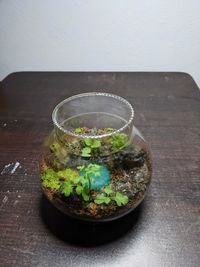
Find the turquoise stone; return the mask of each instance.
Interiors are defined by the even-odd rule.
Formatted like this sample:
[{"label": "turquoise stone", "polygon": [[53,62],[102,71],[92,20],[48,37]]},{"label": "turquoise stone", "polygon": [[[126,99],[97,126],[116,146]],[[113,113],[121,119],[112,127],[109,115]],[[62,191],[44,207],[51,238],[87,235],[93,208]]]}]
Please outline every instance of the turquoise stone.
[{"label": "turquoise stone", "polygon": [[[94,173],[89,174],[89,178],[91,179],[91,189],[96,190],[98,190],[107,185],[110,184],[111,180],[110,177],[110,173],[107,167],[105,166],[101,166],[99,171],[97,171],[101,174],[99,175],[98,176],[93,174]],[[80,173],[81,176],[83,176],[85,175],[85,171],[83,170],[81,170]]]}]

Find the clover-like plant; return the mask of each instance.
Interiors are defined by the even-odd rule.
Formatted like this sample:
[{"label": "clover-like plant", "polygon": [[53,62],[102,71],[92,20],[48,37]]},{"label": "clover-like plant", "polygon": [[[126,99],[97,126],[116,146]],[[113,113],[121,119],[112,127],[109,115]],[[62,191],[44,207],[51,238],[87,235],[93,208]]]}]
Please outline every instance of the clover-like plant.
[{"label": "clover-like plant", "polygon": [[91,148],[89,147],[84,147],[81,151],[81,156],[84,157],[90,157],[91,155]]},{"label": "clover-like plant", "polygon": [[108,204],[112,201],[114,201],[117,205],[118,206],[126,205],[127,204],[129,200],[127,196],[122,194],[119,192],[114,192],[110,186],[108,186],[103,189],[103,193],[101,194],[97,194],[97,196],[95,198],[94,202],[99,205],[102,204]]},{"label": "clover-like plant", "polygon": [[89,138],[84,138],[84,142],[85,146],[81,151],[81,156],[86,157],[90,157],[92,153],[93,152],[100,147],[101,147],[101,143],[100,140]]},{"label": "clover-like plant", "polygon": [[113,199],[116,203],[118,206],[126,205],[128,202],[128,197],[127,196],[122,194],[118,192],[116,192],[116,194],[114,198]]},{"label": "clover-like plant", "polygon": [[77,169],[78,169],[82,172],[83,172],[84,179],[86,179],[86,185],[87,183],[89,188],[91,191],[91,184],[93,180],[90,176],[90,175],[99,176],[100,176],[100,170],[101,166],[97,164],[90,163],[87,167],[83,166],[78,166]]},{"label": "clover-like plant", "polygon": [[111,198],[102,194],[97,194],[97,195],[94,201],[96,204],[109,204],[111,200]]},{"label": "clover-like plant", "polygon": [[121,149],[125,147],[127,143],[127,135],[123,133],[118,133],[120,134],[116,134],[112,136],[111,140],[111,144],[114,149],[117,150]]},{"label": "clover-like plant", "polygon": [[65,181],[64,183],[63,181],[62,188],[61,192],[64,196],[69,197],[73,191],[73,186],[71,182],[72,181]]},{"label": "clover-like plant", "polygon": [[92,163],[87,166],[78,166],[77,168],[78,170],[83,172],[83,175],[77,175],[73,177],[72,176],[72,175],[70,176],[70,173],[73,174],[74,171],[70,169],[64,170],[66,171],[63,170],[61,174],[66,176],[67,174],[71,177],[70,179],[64,182],[63,183],[61,187],[61,192],[64,196],[68,197],[72,194],[75,193],[83,198],[84,201],[87,202],[90,200],[91,185],[92,179],[90,176],[90,174],[96,175],[94,176],[100,175],[99,171],[101,166],[97,164],[92,164]]}]

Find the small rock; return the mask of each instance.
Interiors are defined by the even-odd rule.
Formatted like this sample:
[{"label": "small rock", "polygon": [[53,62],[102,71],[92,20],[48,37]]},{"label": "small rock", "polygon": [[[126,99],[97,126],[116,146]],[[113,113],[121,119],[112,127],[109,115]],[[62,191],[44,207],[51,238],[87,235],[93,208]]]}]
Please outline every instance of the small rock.
[{"label": "small rock", "polygon": [[144,174],[141,172],[137,172],[133,178],[138,182],[143,182],[144,180]]},{"label": "small rock", "polygon": [[141,167],[144,163],[145,159],[144,158],[144,153],[141,149],[139,152],[134,151],[131,153],[125,155],[123,159],[122,164],[123,168],[129,170],[135,168]]}]

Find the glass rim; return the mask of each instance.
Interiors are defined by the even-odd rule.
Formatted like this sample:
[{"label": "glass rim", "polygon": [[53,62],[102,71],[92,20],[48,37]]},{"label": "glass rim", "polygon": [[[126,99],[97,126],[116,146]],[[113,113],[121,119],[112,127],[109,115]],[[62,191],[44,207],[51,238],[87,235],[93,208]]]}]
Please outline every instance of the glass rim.
[{"label": "glass rim", "polygon": [[[52,113],[52,119],[54,126],[56,126],[59,130],[68,135],[73,136],[79,138],[90,138],[95,139],[107,137],[112,136],[123,131],[132,123],[134,116],[134,110],[132,106],[127,100],[120,96],[113,94],[109,93],[93,92],[87,92],[89,93],[85,93],[74,95],[65,99],[57,104],[54,109]],[[114,131],[109,133],[98,135],[92,135],[82,134],[78,134],[66,129],[60,125],[60,124],[57,120],[57,113],[60,107],[64,105],[66,103],[71,101],[71,100],[83,97],[89,97],[91,96],[101,96],[110,97],[118,100],[126,104],[130,111],[130,114],[129,119],[125,124],[125,125]]]}]

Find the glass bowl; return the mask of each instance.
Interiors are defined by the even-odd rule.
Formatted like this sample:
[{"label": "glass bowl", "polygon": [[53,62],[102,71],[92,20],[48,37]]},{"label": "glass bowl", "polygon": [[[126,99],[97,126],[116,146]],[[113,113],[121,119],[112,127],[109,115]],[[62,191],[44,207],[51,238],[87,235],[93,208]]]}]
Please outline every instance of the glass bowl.
[{"label": "glass bowl", "polygon": [[61,211],[71,217],[85,221],[100,222],[113,220],[121,217],[132,211],[141,203],[145,196],[150,183],[152,171],[152,165],[149,147],[146,141],[137,128],[133,125],[134,111],[132,105],[126,100],[121,97],[112,94],[93,92],[91,93],[79,94],[66,99],[57,105],[53,111],[52,116],[54,128],[45,141],[40,167],[40,179],[43,192],[50,202]]}]

